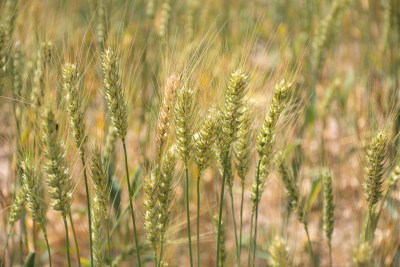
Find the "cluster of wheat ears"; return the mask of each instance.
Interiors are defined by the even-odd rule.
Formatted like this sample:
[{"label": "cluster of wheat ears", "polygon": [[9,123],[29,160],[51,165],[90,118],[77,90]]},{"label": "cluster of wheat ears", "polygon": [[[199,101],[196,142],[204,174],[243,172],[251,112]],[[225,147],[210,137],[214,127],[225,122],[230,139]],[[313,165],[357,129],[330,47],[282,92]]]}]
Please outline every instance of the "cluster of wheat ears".
[{"label": "cluster of wheat ears", "polygon": [[[230,64],[230,75],[215,67],[219,81],[210,81],[208,86],[219,86],[219,92],[203,101],[204,76],[194,74],[198,69],[212,68],[218,52],[208,57],[209,65],[200,63],[207,53],[212,53],[213,38],[230,34],[226,25],[217,26],[218,30],[203,37],[196,35],[196,29],[207,22],[197,18],[202,7],[197,1],[187,1],[183,17],[185,37],[188,45],[185,52],[169,46],[174,39],[170,24],[173,16],[179,21],[180,4],[170,0],[158,1],[154,0],[140,1],[132,7],[145,10],[145,22],[136,38],[144,43],[140,58],[134,65],[124,37],[117,46],[118,30],[126,26],[111,27],[111,1],[103,0],[89,1],[92,13],[89,29],[93,29],[91,44],[81,40],[88,58],[83,65],[71,55],[62,60],[56,48],[60,41],[43,38],[33,53],[26,42],[20,42],[14,32],[22,9],[26,13],[26,1],[3,0],[0,30],[0,90],[3,97],[2,112],[10,109],[14,151],[12,155],[15,174],[7,201],[12,199],[1,212],[6,219],[1,232],[5,238],[1,243],[0,266],[12,266],[17,249],[21,255],[26,249],[25,267],[40,264],[78,266],[117,266],[126,263],[130,266],[178,266],[166,249],[175,245],[169,238],[169,228],[184,221],[180,237],[187,253],[187,265],[208,266],[210,262],[203,259],[202,252],[210,244],[202,224],[212,224],[215,252],[211,257],[217,266],[294,266],[285,231],[268,236],[266,259],[257,252],[265,250],[265,237],[260,241],[261,224],[260,209],[268,210],[268,205],[261,199],[271,182],[270,176],[275,174],[286,193],[285,215],[287,224],[292,213],[303,228],[307,239],[303,251],[309,266],[320,266],[322,261],[336,267],[332,251],[335,218],[334,177],[325,154],[326,145],[322,136],[317,185],[321,192],[315,190],[307,197],[303,194],[298,180],[300,163],[289,159],[304,154],[300,145],[291,149],[282,128],[295,128],[293,114],[305,110],[305,123],[295,134],[301,139],[316,116],[317,88],[330,50],[346,10],[352,4],[352,0],[336,0],[331,3],[327,15],[319,21],[311,46],[304,47],[312,53],[298,52],[298,58],[273,73],[263,72],[275,84],[271,87],[264,77],[259,78],[259,69],[246,65],[249,57],[241,55]],[[388,153],[392,136],[388,125],[383,125],[365,140],[363,182],[366,210],[365,220],[352,254],[352,265],[357,266],[375,266],[377,261],[373,258],[375,234],[379,220],[400,175],[400,167]],[[314,215],[320,217],[326,247],[328,251],[327,258],[323,260],[310,238],[310,215],[315,197],[322,201]],[[169,65],[163,78],[158,77],[163,61],[151,62],[157,55],[155,42],[160,42],[162,51],[174,51],[172,57],[182,52],[182,64]],[[387,1],[383,49],[390,45],[391,27],[397,27],[392,18],[400,18],[393,7],[395,1]],[[250,87],[253,77],[258,87],[266,87],[272,95],[261,100],[267,111],[260,115]],[[75,227],[74,198],[82,186],[85,203],[80,216],[86,221],[78,226],[87,230],[85,235]],[[210,167],[218,170],[212,174],[217,184],[212,190],[217,194],[215,204],[204,194],[203,177]],[[335,79],[319,113],[325,130],[329,107],[341,82]],[[58,233],[49,229],[49,222],[62,221],[65,233],[63,246],[51,240]],[[86,92],[89,78],[102,100],[88,108]],[[104,120],[105,138],[98,139],[91,134],[97,126],[92,121],[99,112]],[[160,101],[147,93],[145,85],[160,81]],[[142,93],[141,115],[134,114],[134,106]],[[299,89],[307,86],[306,104],[300,100]],[[227,235],[233,238],[235,248],[227,250]],[[177,220],[180,207],[184,207],[185,219]],[[207,1],[203,12],[211,12],[212,1]],[[195,196],[196,214],[191,206],[191,195]],[[236,209],[234,199],[240,196],[240,208]],[[132,98],[132,89],[135,85],[140,92]],[[223,7],[229,10],[229,1],[222,1]],[[13,244],[20,234],[21,246]],[[230,47],[228,37],[221,46]],[[261,116],[263,123],[258,125],[255,118]],[[114,1],[124,6],[131,6],[124,1]],[[243,10],[244,2],[238,0],[239,9]],[[213,214],[202,219],[205,210]],[[243,41],[243,47],[239,45],[238,51],[247,50]],[[95,110],[103,102],[105,110]],[[121,206],[113,210],[117,198]],[[133,161],[127,154],[138,154]],[[78,37],[87,38],[89,30]],[[39,231],[46,243],[40,243]],[[60,212],[50,214],[49,208]],[[149,121],[152,113],[156,120]]]}]

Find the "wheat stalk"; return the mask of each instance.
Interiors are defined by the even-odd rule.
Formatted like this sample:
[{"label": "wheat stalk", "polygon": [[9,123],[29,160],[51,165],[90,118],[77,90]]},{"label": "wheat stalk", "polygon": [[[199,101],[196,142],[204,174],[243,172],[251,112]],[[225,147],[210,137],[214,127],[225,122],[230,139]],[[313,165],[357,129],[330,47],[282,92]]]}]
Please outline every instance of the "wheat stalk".
[{"label": "wheat stalk", "polygon": [[199,132],[194,135],[194,160],[198,167],[197,190],[197,258],[198,266],[200,266],[200,185],[201,171],[207,168],[213,155],[213,146],[215,142],[216,132],[218,123],[216,119],[217,118],[216,113],[214,109],[210,109],[206,118],[201,126]]},{"label": "wheat stalk", "polygon": [[131,184],[130,183],[128,166],[125,137],[126,137],[128,125],[127,116],[127,110],[118,70],[118,60],[112,49],[108,48],[102,55],[102,63],[104,78],[104,85],[106,93],[106,99],[111,116],[113,126],[116,130],[118,136],[122,141],[124,151],[125,167],[129,198],[129,204],[132,221],[134,230],[135,242],[137,249],[136,249],[139,267],[141,267],[140,251],[139,246],[136,227],[135,217],[133,209]]},{"label": "wheat stalk", "polygon": [[[265,188],[269,172],[273,148],[275,143],[275,133],[278,120],[282,112],[286,105],[285,105],[288,94],[291,88],[292,84],[283,79],[274,87],[272,102],[270,106],[268,114],[265,120],[257,139],[257,150],[260,156],[259,162],[256,171],[256,178],[252,185],[251,197],[252,203],[252,217],[255,215],[255,232],[253,256],[255,258],[256,244],[257,235],[258,207],[261,196]],[[248,258],[248,264],[250,265],[250,248]],[[252,232],[250,234],[250,243],[252,240]],[[252,225],[253,217],[251,220],[251,227]],[[253,267],[254,265],[255,259],[253,261]]]},{"label": "wheat stalk", "polygon": [[185,170],[186,178],[186,210],[187,216],[188,238],[189,243],[190,265],[192,267],[193,265],[192,255],[191,234],[190,225],[189,202],[189,187],[188,162],[190,158],[191,151],[193,144],[192,140],[193,136],[192,130],[193,122],[193,92],[187,85],[183,85],[178,92],[177,96],[177,100],[175,108],[175,117],[176,139],[177,154],[179,158],[183,161]]},{"label": "wheat stalk", "polygon": [[[224,195],[224,189],[226,181],[226,177],[228,176],[228,184],[231,191],[232,186],[233,174],[231,169],[230,150],[232,143],[237,139],[237,135],[240,125],[240,118],[244,104],[244,97],[247,91],[248,77],[240,68],[230,75],[230,78],[226,88],[224,108],[221,115],[221,134],[219,137],[218,149],[220,154],[220,160],[224,169],[223,174],[220,199],[219,215],[217,249],[217,258],[219,260],[220,246],[220,234],[222,218],[222,214]],[[236,237],[236,229],[234,229],[235,235]],[[218,267],[218,260],[217,261],[217,267]]]}]

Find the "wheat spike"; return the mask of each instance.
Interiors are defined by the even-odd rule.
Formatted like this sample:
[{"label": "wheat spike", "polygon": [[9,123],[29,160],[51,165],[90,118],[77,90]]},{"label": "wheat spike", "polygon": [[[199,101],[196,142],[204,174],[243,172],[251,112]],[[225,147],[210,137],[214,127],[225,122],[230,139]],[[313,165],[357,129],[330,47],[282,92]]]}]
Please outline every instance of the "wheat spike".
[{"label": "wheat spike", "polygon": [[127,110],[123,91],[118,73],[118,64],[117,57],[111,49],[107,49],[102,55],[102,64],[104,76],[104,83],[106,94],[106,98],[111,117],[113,124],[117,131],[118,137],[124,140],[127,133],[128,124],[127,121]]},{"label": "wheat spike", "polygon": [[378,132],[377,137],[373,138],[367,150],[366,155],[366,166],[364,172],[364,182],[365,196],[368,203],[368,209],[371,211],[374,205],[377,203],[381,196],[382,192],[381,188],[383,181],[384,168],[383,167],[386,154],[385,150],[387,143],[387,135],[383,132]]},{"label": "wheat spike", "polygon": [[244,110],[240,119],[240,125],[238,133],[238,138],[234,145],[235,157],[236,161],[235,162],[235,166],[239,177],[244,181],[250,167],[251,158],[250,157],[252,147],[251,142],[252,133],[251,128],[251,112],[248,106],[244,108]]},{"label": "wheat spike", "polygon": [[184,85],[178,92],[177,98],[177,102],[175,108],[175,117],[176,139],[177,153],[179,158],[180,158],[186,166],[189,160],[193,144],[192,139],[193,135],[192,131],[193,125],[193,92],[188,86]]},{"label": "wheat spike", "polygon": [[215,142],[217,126],[217,123],[214,109],[210,109],[210,110],[200,129],[198,133],[194,135],[194,159],[200,171],[207,168],[213,155],[213,145]]},{"label": "wheat spike", "polygon": [[108,184],[107,176],[105,167],[102,158],[100,150],[96,149],[93,154],[91,164],[91,168],[93,184],[93,187],[95,195],[95,200],[99,206],[102,214],[106,220],[108,217],[108,212],[107,212],[109,200],[109,193],[107,184]]},{"label": "wheat spike", "polygon": [[334,207],[335,209],[333,198],[332,182],[332,178],[329,170],[328,169],[324,169],[322,175],[322,179],[323,201],[323,228],[325,232],[328,241],[328,245],[331,246],[331,241],[334,228]]},{"label": "wheat spike", "polygon": [[38,170],[30,156],[26,156],[21,164],[22,173],[22,177],[25,183],[27,194],[27,201],[28,207],[32,214],[33,218],[43,230],[44,233],[46,233],[46,229],[47,221],[46,216],[47,206],[44,197],[44,187],[42,175]]},{"label": "wheat spike", "polygon": [[173,108],[175,104],[175,100],[176,90],[179,84],[179,78],[173,73],[168,79],[164,89],[164,93],[162,105],[159,113],[157,125],[156,129],[157,129],[156,137],[157,143],[157,151],[158,159],[161,159],[164,147],[167,141],[168,137],[168,133],[170,128],[171,118],[173,112]]},{"label": "wheat spike", "polygon": [[82,107],[81,98],[79,95],[79,74],[77,69],[75,65],[68,63],[66,63],[63,69],[63,87],[65,95],[67,106],[67,111],[70,117],[70,125],[72,132],[72,136],[80,152],[81,156],[83,156],[85,151],[84,145],[87,139],[85,133],[85,129],[84,112],[80,111]]},{"label": "wheat spike", "polygon": [[45,170],[47,174],[47,183],[50,188],[49,192],[50,196],[53,200],[52,205],[55,210],[61,211],[63,217],[66,218],[70,211],[70,207],[72,203],[72,177],[71,177],[65,156],[66,152],[63,144],[60,139],[59,127],[55,120],[54,113],[48,108],[45,113],[43,124],[44,133],[43,138],[43,142],[45,146],[45,150],[44,153],[47,159],[45,166]]}]

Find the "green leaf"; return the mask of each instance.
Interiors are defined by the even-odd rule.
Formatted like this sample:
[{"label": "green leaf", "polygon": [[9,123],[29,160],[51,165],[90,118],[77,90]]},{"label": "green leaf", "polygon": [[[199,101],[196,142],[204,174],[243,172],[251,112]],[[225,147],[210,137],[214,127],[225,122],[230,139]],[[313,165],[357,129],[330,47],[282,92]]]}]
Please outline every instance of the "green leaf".
[{"label": "green leaf", "polygon": [[36,258],[36,253],[32,252],[30,252],[27,256],[25,260],[25,262],[24,267],[34,267],[36,266],[35,262]]},{"label": "green leaf", "polygon": [[314,180],[313,178],[311,190],[309,195],[308,198],[306,206],[306,212],[308,213],[310,211],[313,204],[317,198],[319,193],[321,189],[321,182],[320,178],[315,178]]}]

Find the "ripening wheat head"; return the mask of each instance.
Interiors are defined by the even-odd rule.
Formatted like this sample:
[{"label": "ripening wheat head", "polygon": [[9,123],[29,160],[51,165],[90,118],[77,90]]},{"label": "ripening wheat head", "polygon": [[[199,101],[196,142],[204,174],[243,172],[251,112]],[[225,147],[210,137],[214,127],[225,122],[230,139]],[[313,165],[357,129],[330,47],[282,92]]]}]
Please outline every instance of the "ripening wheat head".
[{"label": "ripening wheat head", "polygon": [[385,150],[387,143],[387,135],[383,132],[378,132],[377,136],[373,138],[367,150],[366,155],[366,166],[364,172],[364,183],[365,195],[368,205],[369,210],[372,210],[372,208],[378,201],[381,196],[382,192],[381,188],[383,181],[384,168],[383,167],[386,154]]},{"label": "ripening wheat head", "polygon": [[52,205],[54,209],[62,212],[63,217],[66,217],[69,213],[72,202],[72,179],[65,156],[66,152],[65,147],[61,140],[58,124],[56,123],[54,114],[51,109],[47,109],[44,116],[43,127],[44,134],[43,135],[43,143],[45,147],[44,153],[47,159],[45,166],[45,170],[47,174],[47,183],[49,187],[49,193],[52,200]]},{"label": "ripening wheat head", "polygon": [[44,197],[44,187],[42,174],[37,167],[33,161],[32,156],[26,156],[21,164],[22,175],[22,179],[24,180],[27,193],[27,203],[28,207],[32,214],[33,219],[35,220],[44,232],[46,232],[46,228],[47,222],[46,216],[47,206]]},{"label": "ripening wheat head", "polygon": [[175,108],[175,117],[176,139],[176,144],[178,157],[187,165],[192,150],[193,126],[194,119],[193,116],[193,92],[187,85],[183,85],[179,91],[178,90],[177,100]]},{"label": "ripening wheat head", "polygon": [[102,55],[102,63],[104,78],[104,84],[106,96],[106,99],[113,124],[117,131],[118,137],[124,140],[127,133],[128,124],[127,121],[127,110],[123,90],[118,72],[118,61],[116,56],[114,52],[109,47]]},{"label": "ripening wheat head", "polygon": [[76,66],[67,62],[64,67],[62,72],[63,80],[63,87],[66,101],[67,105],[67,111],[70,117],[70,125],[72,132],[72,136],[76,145],[80,151],[81,155],[84,155],[84,143],[86,142],[85,127],[84,114],[81,110],[82,107],[81,98],[79,95],[79,90],[78,86],[79,80],[79,74]]}]

